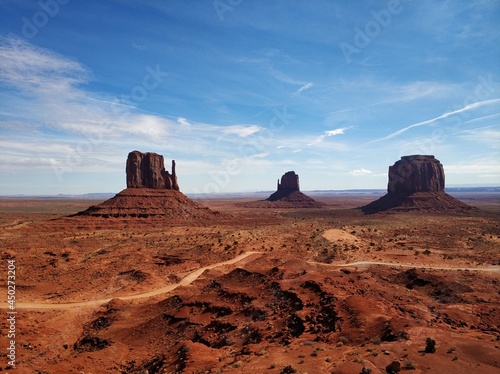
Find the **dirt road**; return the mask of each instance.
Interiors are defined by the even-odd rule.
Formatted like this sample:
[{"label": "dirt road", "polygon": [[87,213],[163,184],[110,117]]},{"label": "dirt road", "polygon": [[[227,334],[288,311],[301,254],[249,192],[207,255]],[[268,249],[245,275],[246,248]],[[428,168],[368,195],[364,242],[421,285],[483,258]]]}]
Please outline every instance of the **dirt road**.
[{"label": "dirt road", "polygon": [[361,261],[343,264],[331,264],[309,261],[308,260],[308,264],[332,267],[364,267],[374,265],[407,268],[415,268],[424,269],[439,270],[462,271],[469,271],[492,272],[500,272],[500,266],[492,266],[479,268],[475,267],[460,267],[438,266],[423,265],[400,263],[379,262],[373,261]]},{"label": "dirt road", "polygon": [[[262,252],[250,251],[239,255],[230,260],[224,261],[209,265],[193,271],[184,277],[180,282],[172,284],[150,291],[142,293],[108,298],[81,302],[65,303],[50,303],[40,302],[16,303],[16,309],[64,309],[82,307],[95,307],[106,303],[115,298],[123,300],[133,300],[151,297],[168,293],[182,286],[188,286],[199,278],[205,271],[219,267],[234,264],[254,255],[262,255]],[[460,271],[500,272],[500,266],[494,266],[478,268],[470,267],[459,267],[433,266],[412,264],[369,261],[361,261],[343,264],[336,263],[332,264],[310,261],[306,262],[311,265],[330,267],[366,267],[374,265],[407,268],[415,268],[439,270]],[[2,303],[0,307],[7,309],[9,305]]]},{"label": "dirt road", "polygon": [[[123,300],[133,300],[151,297],[170,292],[179,287],[189,285],[199,278],[205,271],[227,265],[231,265],[241,261],[253,255],[260,255],[262,252],[250,251],[239,255],[230,260],[224,261],[209,265],[193,271],[184,277],[180,282],[172,284],[147,292],[125,296],[121,296],[95,300],[91,300],[82,302],[66,303],[56,303],[34,302],[24,303],[20,302],[16,303],[16,309],[64,309],[80,307],[95,307],[107,303],[115,298]],[[2,303],[0,307],[3,309],[7,309],[9,305]]]}]

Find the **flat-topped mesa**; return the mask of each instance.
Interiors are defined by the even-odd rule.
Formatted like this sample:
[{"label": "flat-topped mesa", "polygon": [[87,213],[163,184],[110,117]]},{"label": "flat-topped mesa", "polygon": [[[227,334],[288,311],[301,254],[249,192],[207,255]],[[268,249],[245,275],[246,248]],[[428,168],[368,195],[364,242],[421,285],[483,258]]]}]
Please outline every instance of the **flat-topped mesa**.
[{"label": "flat-topped mesa", "polygon": [[445,178],[443,165],[433,155],[412,155],[410,156],[404,156],[393,165],[389,167],[389,175],[388,190],[387,194],[361,208],[365,214],[370,214],[389,210],[398,211],[409,211],[413,210],[439,212],[469,212],[476,209],[445,193]]},{"label": "flat-topped mesa", "polygon": [[445,178],[443,166],[433,155],[412,155],[410,156],[404,156],[393,165],[389,167],[388,194],[400,193],[409,194],[417,192],[443,192],[445,187]]},{"label": "flat-topped mesa", "polygon": [[293,171],[287,171],[281,178],[281,184],[279,180],[278,179],[277,187],[277,191],[298,191],[300,190],[299,185],[299,176]]},{"label": "flat-topped mesa", "polygon": [[171,174],[165,169],[163,156],[152,152],[144,153],[137,151],[133,151],[128,154],[126,166],[126,174],[127,188],[140,188],[163,189],[168,189],[179,190],[179,186],[178,186],[174,160],[172,160],[172,172]]}]

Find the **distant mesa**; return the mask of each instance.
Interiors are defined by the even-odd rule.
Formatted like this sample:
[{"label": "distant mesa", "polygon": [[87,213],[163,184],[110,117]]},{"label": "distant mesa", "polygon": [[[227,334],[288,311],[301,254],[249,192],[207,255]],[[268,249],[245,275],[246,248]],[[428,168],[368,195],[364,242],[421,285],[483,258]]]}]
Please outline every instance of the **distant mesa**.
[{"label": "distant mesa", "polygon": [[364,213],[369,214],[383,211],[394,210],[400,210],[404,211],[413,210],[436,211],[468,211],[476,209],[445,193],[445,177],[443,165],[433,155],[413,155],[409,156],[404,156],[393,165],[389,167],[387,194],[367,205],[361,208]]},{"label": "distant mesa", "polygon": [[241,206],[247,207],[264,208],[317,208],[325,206],[325,204],[317,201],[306,195],[300,191],[299,182],[299,176],[293,171],[287,171],[281,178],[281,183],[278,179],[277,186],[277,191],[272,194],[265,200],[239,204]]},{"label": "distant mesa", "polygon": [[300,191],[299,184],[299,176],[293,171],[287,171],[281,178],[281,183],[278,178],[277,187],[277,191],[270,196],[267,200],[270,201],[277,201],[288,197],[295,192]]},{"label": "distant mesa", "polygon": [[177,180],[175,161],[172,159],[172,169],[171,173],[165,170],[163,156],[155,153],[142,153],[138,151],[133,151],[128,154],[126,166],[126,177],[127,187],[112,198],[98,205],[89,207],[87,210],[77,213],[76,216],[85,216],[109,218],[142,218],[155,217],[176,220],[211,219],[220,214],[191,200],[180,192]]}]

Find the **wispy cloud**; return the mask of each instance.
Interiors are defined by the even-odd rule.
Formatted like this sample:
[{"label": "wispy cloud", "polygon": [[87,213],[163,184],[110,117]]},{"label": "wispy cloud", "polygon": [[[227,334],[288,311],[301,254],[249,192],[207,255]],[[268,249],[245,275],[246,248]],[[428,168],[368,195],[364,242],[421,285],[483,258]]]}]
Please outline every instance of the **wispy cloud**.
[{"label": "wispy cloud", "polygon": [[0,64],[0,83],[13,87],[27,93],[41,94],[52,96],[63,94],[72,94],[71,97],[79,92],[73,88],[77,85],[88,81],[90,77],[89,71],[82,65],[48,50],[36,47],[28,43],[18,39],[0,37],[0,54],[2,57],[2,64]]},{"label": "wispy cloud", "polygon": [[[87,68],[77,62],[25,42],[3,37],[0,41],[0,53],[3,59],[0,65],[0,84],[10,87],[11,93],[2,95],[4,108],[0,114],[1,128],[9,133],[9,140],[1,143],[0,158],[15,158],[15,160],[4,164],[3,169],[8,168],[15,173],[15,164],[30,165],[40,171],[55,165],[74,171],[87,163],[91,171],[103,171],[109,166],[110,148],[115,156],[140,147],[146,150],[180,154],[186,159],[211,157],[213,162],[233,153],[242,140],[249,138],[264,128],[256,124],[245,124],[225,125],[195,122],[183,117],[168,118],[143,112],[132,103],[124,102],[117,97],[96,94],[85,88],[92,75]],[[11,115],[10,111],[23,114]],[[225,141],[218,142],[222,135]],[[254,153],[248,157],[258,157]]]},{"label": "wispy cloud", "polygon": [[345,131],[349,128],[343,127],[345,128],[338,128],[333,130],[329,130],[325,132],[325,133],[327,137],[339,135],[345,134]]},{"label": "wispy cloud", "polygon": [[481,143],[489,145],[495,149],[499,149],[500,145],[500,128],[492,126],[488,126],[486,127],[464,130],[457,134],[461,138],[468,141],[472,141]]},{"label": "wispy cloud", "polygon": [[373,174],[373,172],[367,169],[362,168],[360,169],[356,169],[350,172],[349,174],[355,176],[362,176],[369,175]]},{"label": "wispy cloud", "polygon": [[314,85],[314,83],[312,82],[308,82],[310,83],[305,84],[299,88],[299,89],[292,93],[294,94],[291,95],[298,95],[307,90],[313,87]]},{"label": "wispy cloud", "polygon": [[489,105],[496,104],[500,103],[500,99],[493,99],[489,100],[480,101],[464,106],[463,108],[445,113],[437,117],[427,120],[415,123],[411,125],[407,126],[384,137],[368,142],[368,144],[388,140],[403,134],[404,133],[413,128],[432,124],[442,119],[478,108]]},{"label": "wispy cloud", "polygon": [[233,126],[229,126],[222,128],[222,132],[225,134],[230,135],[236,135],[240,137],[247,137],[256,133],[262,130],[261,126],[255,125],[231,125]]},{"label": "wispy cloud", "polygon": [[312,146],[322,142],[325,138],[345,134],[345,131],[349,129],[349,127],[342,127],[344,128],[339,128],[325,131],[324,133],[318,136],[311,142],[306,145],[311,146]]}]

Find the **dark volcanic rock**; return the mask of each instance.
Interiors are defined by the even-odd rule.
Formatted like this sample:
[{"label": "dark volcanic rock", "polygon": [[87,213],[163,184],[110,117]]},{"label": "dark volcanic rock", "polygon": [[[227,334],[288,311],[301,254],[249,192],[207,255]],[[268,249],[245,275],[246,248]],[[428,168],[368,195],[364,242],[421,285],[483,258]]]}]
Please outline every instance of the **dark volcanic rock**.
[{"label": "dark volcanic rock", "polygon": [[155,153],[142,153],[138,151],[133,151],[128,154],[126,169],[127,188],[141,188],[164,189],[168,189],[179,190],[175,168],[175,161],[172,159],[172,174],[165,170],[163,156]]},{"label": "dark volcanic rock", "polygon": [[471,210],[476,209],[456,199],[444,192],[445,184],[445,178],[443,166],[434,156],[428,155],[413,155],[411,156],[404,156],[392,166],[389,167],[389,175],[388,190],[387,194],[375,201],[361,208],[364,213],[368,214],[390,210],[401,210],[406,211],[411,210],[467,212]]}]

